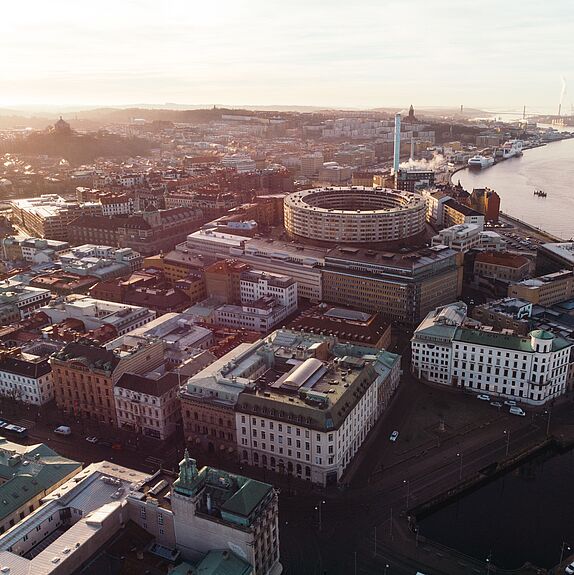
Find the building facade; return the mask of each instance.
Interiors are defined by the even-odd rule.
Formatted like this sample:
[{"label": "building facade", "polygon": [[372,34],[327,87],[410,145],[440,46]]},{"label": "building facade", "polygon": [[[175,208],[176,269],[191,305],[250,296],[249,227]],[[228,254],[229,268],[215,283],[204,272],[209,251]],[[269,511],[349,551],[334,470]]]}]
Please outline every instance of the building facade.
[{"label": "building facade", "polygon": [[114,396],[118,428],[129,430],[150,438],[161,440],[166,440],[174,433],[181,418],[181,410],[178,398],[178,390],[179,378],[176,372],[166,372],[161,374],[150,373],[142,375],[130,373],[124,373],[114,386]]},{"label": "building facade", "polygon": [[538,406],[553,400],[566,392],[572,343],[543,330],[535,330],[524,336],[465,326],[466,309],[462,303],[432,311],[415,331],[411,344],[413,373],[418,377],[432,382],[463,388],[470,391],[518,401],[529,405]]},{"label": "building facade", "polygon": [[415,324],[431,310],[438,306],[456,300],[462,288],[462,255],[444,246],[436,246],[422,250],[393,254],[355,248],[343,247],[332,249],[325,258],[325,266],[322,271],[323,283],[323,300],[335,304],[348,305],[350,301],[359,311],[374,312],[381,312],[387,320],[410,324]]},{"label": "building facade", "polygon": [[42,406],[52,400],[54,396],[52,380],[51,368],[47,358],[24,353],[17,348],[9,350],[0,350],[0,395],[25,404]]},{"label": "building facade", "polygon": [[114,345],[112,350],[88,343],[72,342],[50,357],[56,405],[65,413],[82,419],[116,426],[117,420],[114,392],[114,386],[122,375],[127,372],[140,373],[149,371],[163,363],[163,342],[158,341],[142,345]]}]

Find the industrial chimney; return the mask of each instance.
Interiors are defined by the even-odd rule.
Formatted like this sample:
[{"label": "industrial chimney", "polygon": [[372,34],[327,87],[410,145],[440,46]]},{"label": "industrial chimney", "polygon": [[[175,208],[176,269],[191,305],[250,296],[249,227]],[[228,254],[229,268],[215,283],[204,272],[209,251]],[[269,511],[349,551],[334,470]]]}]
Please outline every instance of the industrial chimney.
[{"label": "industrial chimney", "polygon": [[395,128],[394,151],[393,173],[394,175],[398,174],[400,161],[400,142],[401,120],[401,116],[399,112],[395,116]]}]

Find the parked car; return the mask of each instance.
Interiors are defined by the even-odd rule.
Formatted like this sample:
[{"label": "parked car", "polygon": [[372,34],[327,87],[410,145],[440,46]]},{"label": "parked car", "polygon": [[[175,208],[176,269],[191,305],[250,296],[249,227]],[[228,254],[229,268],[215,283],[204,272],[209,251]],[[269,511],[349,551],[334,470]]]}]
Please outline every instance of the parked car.
[{"label": "parked car", "polygon": [[399,433],[399,431],[395,430],[391,433],[389,440],[390,438],[390,441],[394,442],[398,439]]},{"label": "parked car", "polygon": [[122,450],[122,444],[118,442],[112,444],[112,449],[117,450]]},{"label": "parked car", "polygon": [[489,395],[484,394],[480,394],[476,397],[480,400],[485,401],[489,401],[489,403],[491,399]]},{"label": "parked car", "polygon": [[517,406],[517,402],[513,400],[505,400],[504,403],[504,405],[506,405],[510,407]]},{"label": "parked car", "polygon": [[490,405],[497,408],[501,408],[502,406],[503,405],[499,402],[497,401],[493,401],[489,403],[491,404]]},{"label": "parked car", "polygon": [[71,435],[71,428],[67,426],[58,426],[54,431],[54,433],[61,435],[67,436]]},{"label": "parked car", "polygon": [[516,406],[511,406],[508,413],[519,416],[526,416],[526,412],[521,408]]},{"label": "parked car", "polygon": [[571,562],[565,569],[565,573],[568,575],[574,575],[574,562]]},{"label": "parked car", "polygon": [[98,443],[98,438],[94,436],[89,436],[85,438],[87,442],[94,444]]},{"label": "parked car", "polygon": [[97,442],[97,445],[104,447],[110,448],[113,446],[112,442],[103,439],[99,439]]}]

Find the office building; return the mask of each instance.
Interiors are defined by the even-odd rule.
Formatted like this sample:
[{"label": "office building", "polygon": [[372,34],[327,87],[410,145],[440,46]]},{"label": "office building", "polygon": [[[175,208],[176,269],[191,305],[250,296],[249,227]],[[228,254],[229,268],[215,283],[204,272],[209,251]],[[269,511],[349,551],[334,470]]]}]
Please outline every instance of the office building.
[{"label": "office building", "polygon": [[103,207],[98,203],[81,203],[66,200],[58,195],[49,194],[37,197],[12,200],[10,204],[14,221],[36,237],[62,241],[68,241],[69,223],[81,216],[101,216]]},{"label": "office building", "polygon": [[252,345],[250,349],[228,354],[227,358],[230,363],[222,369],[220,376],[244,385],[235,406],[237,443],[241,461],[280,473],[288,474],[323,485],[336,484],[382,413],[386,408],[399,383],[400,371],[400,357],[373,347],[339,343],[333,338],[280,330]]},{"label": "office building", "polygon": [[540,276],[563,270],[574,270],[574,242],[562,242],[560,243],[547,243],[538,246],[536,257],[536,274]]},{"label": "office building", "polygon": [[533,304],[547,307],[570,299],[574,297],[574,271],[562,270],[537,277],[524,280],[508,286],[508,296],[523,299]]},{"label": "office building", "polygon": [[553,400],[566,392],[572,343],[543,330],[533,330],[526,337],[505,331],[496,333],[492,329],[465,325],[466,306],[459,302],[431,311],[415,331],[411,343],[413,373],[419,378],[436,383],[463,388],[476,393],[483,393],[536,406]]},{"label": "office building", "polygon": [[438,234],[433,237],[431,241],[431,246],[443,245],[459,252],[465,252],[474,248],[480,249],[499,250],[504,249],[506,242],[500,235],[495,232],[489,231],[483,231],[479,225],[475,224],[459,224],[440,230]]},{"label": "office building", "polygon": [[524,256],[508,252],[492,251],[484,251],[476,255],[474,259],[474,274],[486,278],[508,282],[519,282],[530,275],[531,265],[530,260]]},{"label": "office building", "polygon": [[484,227],[485,219],[485,215],[451,198],[442,204],[443,214],[443,225],[446,227],[463,224],[477,224],[482,230]]},{"label": "office building", "polygon": [[456,300],[462,289],[462,254],[444,246],[437,246],[409,252],[407,251],[397,253],[373,251],[352,247],[338,247],[330,251],[325,258],[325,266],[322,271],[323,281],[323,301],[346,306],[351,302],[358,310],[368,312],[381,312],[386,320],[399,322],[411,325],[416,324],[431,310],[436,307]]}]

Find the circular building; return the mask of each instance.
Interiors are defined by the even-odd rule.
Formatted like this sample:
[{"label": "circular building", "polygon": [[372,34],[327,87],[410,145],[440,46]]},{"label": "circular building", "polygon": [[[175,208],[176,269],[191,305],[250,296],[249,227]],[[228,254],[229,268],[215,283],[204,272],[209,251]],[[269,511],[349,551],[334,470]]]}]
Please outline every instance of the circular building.
[{"label": "circular building", "polygon": [[284,198],[284,226],[290,236],[317,242],[329,242],[359,244],[384,243],[404,241],[419,235],[425,231],[426,205],[422,196],[413,193],[384,188],[354,187],[326,187],[294,192]]}]

